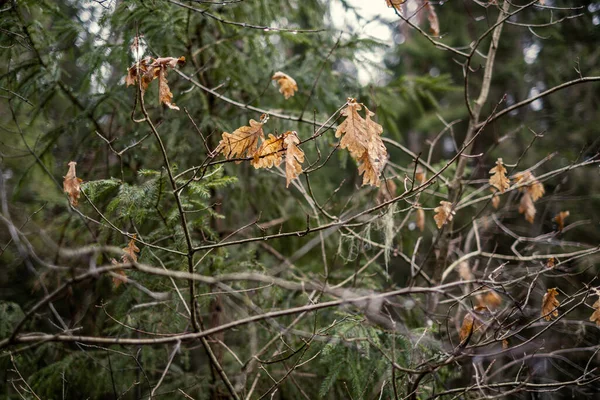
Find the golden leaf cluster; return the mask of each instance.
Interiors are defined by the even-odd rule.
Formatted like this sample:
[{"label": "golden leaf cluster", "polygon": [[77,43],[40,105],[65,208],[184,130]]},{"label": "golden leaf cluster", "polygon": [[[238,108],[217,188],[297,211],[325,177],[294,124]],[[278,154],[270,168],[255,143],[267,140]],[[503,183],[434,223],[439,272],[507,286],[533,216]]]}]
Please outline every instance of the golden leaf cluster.
[{"label": "golden leaf cluster", "polygon": [[67,164],[69,168],[67,173],[64,177],[63,183],[63,187],[64,193],[68,194],[69,201],[72,206],[77,206],[81,191],[81,184],[82,180],[76,176],[76,162],[72,161]]},{"label": "golden leaf cluster", "polygon": [[298,89],[296,81],[290,76],[283,72],[279,71],[273,75],[271,79],[276,81],[279,86],[279,90],[281,94],[283,94],[286,100],[293,96]]},{"label": "golden leaf cluster", "polygon": [[[302,171],[301,165],[304,161],[305,156],[303,151],[298,146],[300,142],[296,131],[288,131],[278,136],[270,134],[266,140],[264,136],[263,126],[268,118],[266,115],[261,115],[261,123],[250,119],[250,125],[241,127],[237,129],[232,133],[224,132],[216,151],[223,154],[226,159],[232,159],[238,157],[252,157],[250,162],[256,169],[276,167],[280,165],[285,157],[286,187],[288,187],[292,180],[298,178]],[[262,142],[258,145],[260,139]]]},{"label": "golden leaf cluster", "polygon": [[558,292],[555,287],[547,290],[547,293],[543,295],[541,310],[541,315],[546,321],[550,321],[554,317],[558,317],[558,311],[557,307],[560,307],[560,302],[556,298]]},{"label": "golden leaf cluster", "polygon": [[143,59],[136,63],[128,69],[128,73],[126,77],[126,86],[135,85],[138,81],[143,95],[152,81],[158,78],[159,94],[159,103],[165,105],[171,109],[178,110],[180,109],[172,102],[173,96],[168,85],[167,77],[167,69],[176,67],[185,63],[185,57],[178,58],[170,57],[161,57],[154,59],[148,57]]},{"label": "golden leaf cluster", "polygon": [[[340,143],[340,147],[349,151],[352,158],[358,162],[358,167],[359,175],[363,175],[363,181],[362,185],[380,186],[380,176],[387,160],[387,150],[380,136],[383,131],[383,127],[372,120],[371,117],[375,115],[364,105],[351,98],[340,114],[346,118],[338,127],[335,134],[337,138],[341,138]],[[364,106],[365,110],[365,119],[358,112]]]},{"label": "golden leaf cluster", "polygon": [[452,220],[455,212],[452,208],[452,203],[447,201],[440,201],[440,205],[434,209],[435,214],[434,219],[438,228],[439,229],[448,222]]},{"label": "golden leaf cluster", "polygon": [[544,195],[545,191],[543,184],[536,179],[530,171],[525,171],[515,174],[515,184],[525,185],[518,190],[524,193],[523,194],[520,201],[519,209],[519,213],[524,214],[527,221],[533,224],[536,212],[536,209],[534,203],[536,201]]}]

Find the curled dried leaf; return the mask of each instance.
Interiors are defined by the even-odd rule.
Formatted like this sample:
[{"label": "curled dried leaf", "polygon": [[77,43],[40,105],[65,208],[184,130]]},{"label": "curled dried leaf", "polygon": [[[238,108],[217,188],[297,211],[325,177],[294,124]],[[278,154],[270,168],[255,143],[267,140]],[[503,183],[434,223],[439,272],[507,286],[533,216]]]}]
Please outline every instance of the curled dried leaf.
[{"label": "curled dried leaf", "polygon": [[558,231],[560,232],[564,229],[565,223],[566,218],[570,215],[570,211],[561,211],[554,217],[554,221],[557,223]]},{"label": "curled dried leaf", "polygon": [[547,259],[545,266],[550,269],[555,267],[558,260],[554,257],[550,257],[552,258]]},{"label": "curled dried leaf", "polygon": [[255,169],[264,168],[271,168],[280,164],[283,158],[284,144],[283,135],[279,136],[275,136],[270,133],[268,139],[263,142],[255,153],[251,162]]},{"label": "curled dried leaf", "polygon": [[421,206],[417,204],[416,206],[418,207],[416,211],[416,225],[422,233],[424,231],[425,227],[425,213]]},{"label": "curled dried leaf", "polygon": [[593,305],[594,312],[592,314],[589,319],[590,320],[588,321],[595,322],[598,327],[600,327],[600,297]]},{"label": "curled dried leaf", "polygon": [[518,210],[520,214],[524,214],[526,219],[529,223],[533,224],[534,222],[536,211],[532,198],[529,192],[525,192],[521,198],[519,208]]},{"label": "curled dried leaf", "polygon": [[405,4],[406,0],[386,0],[387,7],[389,8],[394,7],[396,10],[401,11],[400,5],[401,6],[404,2]]},{"label": "curled dried leaf", "polygon": [[438,228],[439,229],[448,222],[452,220],[455,212],[452,208],[452,203],[447,201],[440,201],[440,205],[434,209],[435,214],[434,219]]},{"label": "curled dried leaf", "polygon": [[542,300],[541,315],[546,321],[550,321],[553,317],[557,317],[559,313],[557,307],[560,307],[560,302],[556,298],[558,292],[555,287],[550,289],[548,289],[546,295],[545,293]]},{"label": "curled dried leaf", "polygon": [[386,179],[380,187],[378,191],[376,200],[378,204],[382,204],[391,200],[396,197],[397,186],[392,179]]},{"label": "curled dried leaf", "polygon": [[515,174],[515,183],[521,185],[526,185],[518,190],[525,191],[530,194],[532,202],[535,202],[544,195],[545,191],[543,184],[537,180],[533,174],[529,171],[526,171]]},{"label": "curled dried leaf", "polygon": [[264,139],[263,124],[252,119],[250,122],[250,126],[243,126],[237,129],[232,133],[225,132],[222,134],[222,138],[216,150],[218,152],[222,152],[227,159],[246,156],[253,157],[256,152],[259,138]]},{"label": "curled dried leaf", "polygon": [[440,36],[439,20],[436,12],[433,6],[430,2],[426,2],[424,7],[427,12],[428,22],[429,22],[431,34],[434,36]]},{"label": "curled dried leaf", "polygon": [[503,164],[502,158],[498,158],[497,162],[495,167],[494,167],[489,171],[492,175],[489,179],[489,184],[497,189],[500,193],[504,193],[510,186],[510,180],[506,176],[507,171]]},{"label": "curled dried leaf", "polygon": [[301,163],[303,163],[305,156],[303,150],[297,146],[300,142],[296,132],[292,131],[284,134],[284,146],[286,149],[285,157],[286,167],[286,187],[288,187],[292,180],[298,178],[298,177],[302,171]]},{"label": "curled dried leaf", "polygon": [[63,184],[63,188],[64,192],[68,195],[69,201],[72,206],[77,206],[81,191],[81,184],[82,180],[76,176],[76,162],[72,161],[68,163],[69,168],[66,176],[64,176]]},{"label": "curled dried leaf", "polygon": [[278,71],[273,75],[271,79],[276,81],[279,86],[279,90],[284,96],[286,100],[293,96],[298,89],[296,81],[290,76],[280,71]]},{"label": "curled dried leaf", "polygon": [[121,258],[123,263],[130,263],[137,262],[138,258],[137,254],[140,252],[140,249],[136,246],[135,241],[138,235],[134,234],[125,248],[123,248],[124,253]]},{"label": "curled dried leaf", "polygon": [[160,67],[159,74],[159,103],[164,104],[171,109],[179,110],[179,106],[178,108],[173,102],[172,104],[173,95],[169,88],[167,79],[166,78],[166,67],[162,66],[164,67]]},{"label": "curled dried leaf", "polygon": [[[115,287],[116,288],[118,288],[122,283],[126,283],[127,281],[127,276],[123,269],[118,269],[113,272],[117,275],[112,275],[112,280]],[[119,265],[119,263],[116,259],[112,258],[111,260],[111,264],[115,265]]]},{"label": "curled dried leaf", "polygon": [[484,321],[490,317],[490,311],[484,306],[477,306],[472,310],[467,313],[463,319],[462,325],[459,333],[460,341],[463,342],[473,333],[475,333],[481,329],[484,325]]},{"label": "curled dried leaf", "polygon": [[170,57],[160,57],[156,59],[152,59],[149,57],[143,59],[136,63],[128,69],[128,73],[126,77],[126,87],[137,83],[139,78],[141,77],[140,83],[142,94],[143,95],[152,81],[159,78],[159,103],[167,105],[170,109],[180,110],[172,101],[173,96],[167,83],[166,76],[167,68],[174,68],[185,63],[185,57],[178,58]]},{"label": "curled dried leaf", "polygon": [[491,200],[492,206],[495,208],[493,209],[498,209],[500,202],[500,198],[498,194],[497,196],[497,189],[493,187],[489,189],[492,191],[493,195]]},{"label": "curled dried leaf", "polygon": [[490,290],[483,296],[482,300],[483,304],[489,308],[491,310],[493,310],[497,308],[501,305],[502,301],[502,299],[500,295],[494,291]]}]

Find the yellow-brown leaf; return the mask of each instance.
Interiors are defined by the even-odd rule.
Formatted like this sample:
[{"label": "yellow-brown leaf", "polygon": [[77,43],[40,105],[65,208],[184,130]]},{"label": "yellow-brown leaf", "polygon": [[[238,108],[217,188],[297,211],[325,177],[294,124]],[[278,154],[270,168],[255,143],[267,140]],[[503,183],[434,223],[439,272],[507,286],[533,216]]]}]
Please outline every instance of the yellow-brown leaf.
[{"label": "yellow-brown leaf", "polygon": [[286,188],[288,187],[292,180],[298,178],[298,177],[302,171],[301,163],[303,163],[305,156],[303,150],[297,146],[300,142],[296,132],[292,131],[284,135],[284,146],[286,149],[285,157],[286,167]]},{"label": "yellow-brown leaf", "polygon": [[340,144],[341,149],[348,149],[352,157],[356,160],[362,157],[368,146],[369,138],[369,134],[366,122],[357,112],[362,109],[361,103],[357,103],[355,99],[349,99],[347,106],[341,111],[341,115],[347,117],[338,127],[335,134],[336,138],[342,137]]},{"label": "yellow-brown leaf", "polygon": [[82,180],[76,176],[76,162],[72,161],[68,163],[69,168],[66,176],[64,176],[63,184],[63,188],[64,192],[68,195],[69,201],[72,206],[77,206],[81,191],[81,184]]},{"label": "yellow-brown leaf", "polygon": [[448,222],[452,220],[455,212],[452,208],[452,203],[447,201],[440,201],[440,205],[434,209],[435,214],[434,219],[438,228],[439,229]]},{"label": "yellow-brown leaf", "polygon": [[466,314],[463,320],[459,334],[460,340],[462,342],[466,340],[472,332],[474,333],[478,331],[484,325],[483,320],[490,317],[490,313],[488,308],[484,306],[477,306]]},{"label": "yellow-brown leaf", "polygon": [[506,170],[503,164],[502,158],[498,158],[495,168],[494,166],[489,172],[493,175],[489,179],[489,184],[496,188],[500,193],[504,193],[510,186],[510,180],[506,176]]},{"label": "yellow-brown leaf", "polygon": [[546,295],[545,293],[542,300],[541,315],[546,321],[550,321],[554,317],[558,317],[558,311],[557,307],[559,307],[560,303],[556,298],[558,294],[556,288],[548,289]]},{"label": "yellow-brown leaf", "polygon": [[388,7],[389,8],[393,7],[399,11],[401,11],[400,8],[401,5],[407,1],[405,0],[386,0],[386,3]]},{"label": "yellow-brown leaf", "polygon": [[590,317],[589,320],[596,323],[596,325],[600,327],[600,297],[593,305],[594,311]]},{"label": "yellow-brown leaf", "polygon": [[529,171],[526,171],[515,174],[515,180],[517,184],[525,184],[524,188],[521,188],[518,190],[523,191],[523,189],[530,194],[532,202],[535,202],[544,195],[545,191],[543,184],[536,179],[533,174]]},{"label": "yellow-brown leaf", "polygon": [[561,211],[554,217],[554,221],[557,223],[558,231],[561,232],[564,228],[566,218],[570,215],[570,211]]},{"label": "yellow-brown leaf", "polygon": [[531,196],[529,192],[525,192],[521,198],[518,212],[525,215],[525,219],[533,225],[536,212],[536,209],[532,200]]},{"label": "yellow-brown leaf", "polygon": [[425,2],[425,9],[428,13],[428,21],[430,26],[430,30],[433,36],[440,36],[439,20],[434,8],[429,2]]},{"label": "yellow-brown leaf", "polygon": [[125,248],[123,248],[124,253],[122,256],[122,262],[126,263],[131,262],[137,262],[138,258],[137,255],[140,251],[138,247],[136,246],[135,241],[137,236],[135,233]]},{"label": "yellow-brown leaf", "polygon": [[283,136],[275,136],[270,133],[268,139],[263,142],[255,153],[251,162],[255,169],[264,168],[271,168],[278,165],[282,162],[284,146]]},{"label": "yellow-brown leaf", "polygon": [[[123,269],[118,269],[113,272],[118,276],[112,276],[112,280],[115,287],[116,288],[118,288],[122,283],[126,283],[127,281],[127,276]],[[113,265],[119,265],[119,264],[114,258],[110,260]]]},{"label": "yellow-brown leaf", "polygon": [[232,134],[225,132],[222,134],[222,138],[217,149],[218,152],[222,152],[227,159],[246,156],[253,157],[257,150],[257,146],[259,138],[264,139],[263,124],[252,119],[250,122],[250,126],[243,126],[237,129]]},{"label": "yellow-brown leaf", "polygon": [[161,65],[159,72],[159,102],[169,107],[170,109],[179,110],[179,106],[178,108],[173,102],[172,104],[173,95],[169,88],[167,79],[166,78],[166,67]]},{"label": "yellow-brown leaf", "polygon": [[423,209],[419,206],[418,207],[416,211],[416,225],[422,233],[424,231],[425,227],[425,213]]},{"label": "yellow-brown leaf", "polygon": [[298,89],[296,81],[290,76],[280,71],[278,71],[273,75],[271,79],[276,81],[279,86],[279,90],[284,96],[286,100],[293,96]]},{"label": "yellow-brown leaf", "polygon": [[489,189],[492,191],[493,195],[491,200],[492,206],[495,208],[493,209],[498,209],[500,203],[500,199],[499,195],[495,194],[497,193],[497,189],[493,187]]},{"label": "yellow-brown leaf", "polygon": [[483,304],[486,306],[491,310],[493,310],[497,308],[501,305],[502,301],[502,299],[500,295],[494,291],[490,289],[483,297]]}]

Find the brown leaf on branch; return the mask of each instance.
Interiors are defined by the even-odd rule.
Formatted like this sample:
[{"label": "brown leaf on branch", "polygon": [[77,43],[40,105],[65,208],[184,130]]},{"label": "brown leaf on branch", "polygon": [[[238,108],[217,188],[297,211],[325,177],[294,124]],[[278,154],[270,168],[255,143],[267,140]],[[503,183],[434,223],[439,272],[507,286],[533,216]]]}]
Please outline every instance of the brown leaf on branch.
[{"label": "brown leaf on branch", "polygon": [[[127,281],[127,276],[123,269],[118,269],[113,272],[119,276],[112,276],[112,280],[115,287],[116,288],[118,288],[122,283],[126,283]],[[119,265],[119,263],[116,259],[112,258],[111,260],[111,264],[115,265]]]},{"label": "brown leaf on branch", "polygon": [[427,15],[431,33],[434,36],[440,36],[439,20],[434,8],[428,0],[424,0],[426,1],[424,7],[428,14]]},{"label": "brown leaf on branch", "polygon": [[515,184],[525,184],[525,186],[518,189],[521,191],[525,191],[530,194],[532,202],[535,202],[544,195],[545,191],[543,184],[536,179],[532,173],[528,171],[524,171],[516,174],[515,177]]},{"label": "brown leaf on branch", "polygon": [[594,312],[592,314],[589,319],[590,320],[588,321],[595,322],[598,327],[600,327],[600,297],[593,305]]},{"label": "brown leaf on branch", "polygon": [[301,163],[303,163],[305,156],[303,150],[297,146],[300,142],[296,132],[292,131],[284,134],[284,146],[286,149],[285,157],[286,169],[286,188],[288,187],[292,180],[298,178],[298,177],[302,171]]},{"label": "brown leaf on branch", "polygon": [[377,193],[377,197],[376,198],[377,204],[382,204],[391,200],[396,197],[397,186],[392,179],[386,179],[380,187]]},{"label": "brown leaf on branch", "polygon": [[559,313],[557,307],[559,307],[560,303],[556,298],[558,292],[555,287],[547,290],[547,293],[543,295],[541,310],[541,316],[543,316],[546,321],[550,321],[553,317],[557,317]]},{"label": "brown leaf on branch", "polygon": [[536,212],[536,209],[534,205],[533,201],[529,192],[525,192],[521,198],[519,208],[518,210],[520,214],[524,214],[526,220],[533,225]]},{"label": "brown leaf on branch", "polygon": [[483,304],[483,305],[487,306],[490,310],[493,310],[497,308],[501,305],[502,301],[502,297],[496,292],[494,290],[490,290],[484,295],[482,300]]},{"label": "brown leaf on branch", "polygon": [[471,334],[471,332],[475,333],[481,329],[483,325],[482,321],[490,316],[490,312],[488,308],[484,306],[476,306],[474,309],[468,312],[463,319],[463,320],[459,334],[460,340],[462,342],[466,340]]},{"label": "brown leaf on branch", "polygon": [[383,131],[383,127],[370,118],[375,115],[365,107],[366,119],[361,117],[358,112],[363,106],[354,99],[349,99],[346,108],[342,110],[341,115],[347,118],[337,127],[335,137],[342,137],[340,141],[340,147],[349,151],[351,156],[359,163],[358,172],[363,175],[363,186],[368,184],[379,187],[380,183],[380,176],[387,161],[387,150],[383,142],[380,137]]},{"label": "brown leaf on branch", "polygon": [[257,146],[259,138],[264,139],[263,124],[252,119],[250,121],[250,126],[243,126],[237,129],[232,133],[225,132],[222,134],[222,138],[216,150],[218,152],[222,152],[224,156],[228,159],[247,156],[248,157],[253,157],[257,150]]},{"label": "brown leaf on branch", "polygon": [[140,249],[136,246],[135,241],[138,235],[134,234],[125,248],[123,248],[124,253],[121,258],[122,262],[125,263],[132,263],[137,262],[138,258],[136,254],[140,252]]},{"label": "brown leaf on branch", "polygon": [[63,188],[64,192],[68,195],[69,201],[72,206],[77,206],[81,191],[81,185],[82,179],[76,177],[76,162],[72,161],[68,163],[69,168],[66,176],[64,176],[63,184]]},{"label": "brown leaf on branch", "polygon": [[565,223],[566,218],[570,215],[570,211],[561,211],[554,217],[554,221],[557,223],[558,231],[560,232],[564,229]]},{"label": "brown leaf on branch", "polygon": [[492,193],[493,193],[491,201],[492,205],[495,208],[493,209],[498,209],[500,202],[500,197],[497,193],[497,189],[493,187],[491,188],[490,189]]},{"label": "brown leaf on branch", "polygon": [[166,78],[166,67],[160,67],[159,76],[159,102],[169,107],[170,109],[179,110],[179,106],[178,108],[173,102],[172,104],[173,95],[169,88],[167,79]]},{"label": "brown leaf on branch", "polygon": [[396,10],[401,11],[400,7],[404,2],[405,4],[406,0],[386,0],[387,7],[389,8],[394,7]]},{"label": "brown leaf on branch", "polygon": [[452,203],[447,201],[440,201],[440,205],[434,209],[435,214],[434,219],[438,228],[439,229],[448,222],[452,220],[455,212],[452,208]]},{"label": "brown leaf on branch", "polygon": [[251,164],[257,169],[262,168],[271,168],[278,165],[282,162],[284,146],[283,135],[279,136],[275,136],[270,133],[268,139],[263,141],[256,152],[254,153],[253,160],[251,160]]},{"label": "brown leaf on branch", "polygon": [[278,71],[272,76],[271,80],[276,80],[279,86],[279,90],[284,96],[286,100],[293,96],[298,89],[296,81],[290,76],[280,71]]},{"label": "brown leaf on branch", "polygon": [[497,189],[500,193],[504,193],[510,186],[510,180],[506,176],[506,170],[503,164],[502,158],[498,158],[496,162],[496,166],[489,170],[492,175],[489,179],[489,184]]},{"label": "brown leaf on branch", "polygon": [[416,211],[416,225],[422,233],[424,231],[425,227],[425,213],[421,206],[417,204],[416,205],[414,205],[418,207]]}]

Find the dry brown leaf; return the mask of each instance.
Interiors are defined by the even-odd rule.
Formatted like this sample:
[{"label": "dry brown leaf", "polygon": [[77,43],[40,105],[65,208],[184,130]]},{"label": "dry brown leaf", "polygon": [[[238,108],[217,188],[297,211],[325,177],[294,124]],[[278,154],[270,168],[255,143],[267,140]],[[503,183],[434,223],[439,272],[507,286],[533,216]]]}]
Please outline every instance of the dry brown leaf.
[{"label": "dry brown leaf", "polygon": [[564,228],[566,218],[570,215],[570,211],[561,211],[554,217],[554,221],[556,222],[558,227],[558,231],[561,232]]},{"label": "dry brown leaf", "polygon": [[555,267],[558,260],[556,258],[552,257],[548,259],[547,258],[546,264],[545,266],[550,269]]},{"label": "dry brown leaf", "polygon": [[495,194],[497,193],[497,189],[493,187],[489,189],[492,191],[493,195],[491,200],[492,206],[495,208],[493,209],[498,209],[500,203],[500,199],[499,195]]},{"label": "dry brown leaf", "polygon": [[553,317],[557,317],[559,313],[557,307],[559,307],[560,303],[556,298],[558,294],[556,288],[547,289],[547,293],[543,295],[541,310],[541,316],[543,316],[546,321],[550,321]]},{"label": "dry brown leaf", "polygon": [[401,11],[400,7],[404,2],[405,4],[406,0],[386,0],[387,7],[389,8],[393,7],[399,11]]},{"label": "dry brown leaf", "polygon": [[286,188],[288,187],[292,180],[298,178],[298,177],[302,171],[301,163],[303,163],[305,156],[303,150],[297,146],[300,142],[296,132],[292,131],[284,135],[284,146],[286,149],[285,157],[286,167]]},{"label": "dry brown leaf", "polygon": [[525,192],[521,198],[519,208],[518,210],[520,214],[524,214],[526,220],[533,225],[536,212],[536,209],[532,200],[531,196],[529,192]]},{"label": "dry brown leaf", "polygon": [[426,2],[424,7],[427,12],[428,20],[430,26],[430,30],[433,36],[440,36],[439,20],[434,8],[429,1],[425,0]]},{"label": "dry brown leaf", "polygon": [[435,214],[434,219],[438,228],[439,229],[448,222],[452,220],[455,212],[452,208],[452,203],[447,201],[440,201],[440,205],[434,209]]},{"label": "dry brown leaf", "polygon": [[284,145],[283,136],[275,136],[270,133],[268,139],[263,141],[258,150],[254,153],[253,160],[251,160],[251,164],[257,169],[262,168],[272,168],[273,166],[277,166],[282,162],[283,158]]},{"label": "dry brown leaf", "polygon": [[346,107],[341,111],[341,115],[347,117],[338,127],[335,134],[336,138],[343,137],[340,141],[340,147],[343,149],[348,149],[352,157],[357,160],[361,157],[367,149],[369,141],[369,134],[367,128],[366,121],[357,112],[362,109],[361,103],[357,103],[355,99],[349,99]]},{"label": "dry brown leaf", "polygon": [[174,68],[178,65],[182,65],[185,64],[185,58],[186,57],[182,56],[178,58],[172,57],[160,57],[154,60],[154,65]]},{"label": "dry brown leaf", "polygon": [[160,67],[159,76],[159,103],[167,105],[170,109],[181,110],[173,102],[172,104],[173,95],[169,88],[167,79],[166,78],[166,67],[162,66],[164,67]]},{"label": "dry brown leaf", "polygon": [[466,314],[463,320],[459,334],[460,340],[462,342],[466,340],[472,332],[475,333],[483,326],[482,322],[484,318],[488,318],[490,313],[488,309],[484,306],[477,306]]},{"label": "dry brown leaf", "polygon": [[380,187],[378,191],[376,200],[378,204],[382,204],[391,200],[396,197],[397,186],[392,179],[386,179]]},{"label": "dry brown leaf", "polygon": [[419,183],[419,184],[423,184],[426,180],[426,173],[423,168],[419,165],[418,165],[415,171],[415,181]]},{"label": "dry brown leaf", "polygon": [[489,184],[497,189],[500,193],[504,193],[510,186],[510,180],[506,176],[506,170],[503,164],[502,158],[498,158],[497,162],[495,167],[494,167],[489,171],[492,175],[489,179]]},{"label": "dry brown leaf", "polygon": [[[127,281],[127,276],[123,269],[118,269],[113,272],[119,276],[112,276],[112,280],[115,287],[116,288],[118,288],[122,283],[126,283]],[[119,265],[118,261],[116,259],[112,258],[111,260],[111,264],[115,265]]]},{"label": "dry brown leaf", "polygon": [[253,157],[257,150],[257,144],[260,137],[264,140],[263,123],[250,119],[250,126],[243,126],[237,129],[232,133],[225,132],[222,134],[222,138],[216,150],[218,152],[222,152],[227,159],[246,156]]},{"label": "dry brown leaf", "polygon": [[423,209],[422,209],[420,205],[415,205],[418,206],[418,207],[416,211],[416,225],[422,233],[424,231],[425,227],[425,213]]},{"label": "dry brown leaf", "polygon": [[293,96],[298,89],[296,81],[290,76],[280,71],[278,71],[272,76],[271,80],[276,80],[279,86],[279,90],[284,96],[286,100]]},{"label": "dry brown leaf", "polygon": [[482,300],[484,305],[488,307],[491,311],[497,308],[501,305],[502,301],[502,299],[500,295],[494,291],[490,290],[484,295]]},{"label": "dry brown leaf", "polygon": [[68,195],[69,201],[72,206],[77,206],[81,191],[81,184],[82,180],[76,177],[76,162],[72,161],[68,163],[69,168],[66,176],[64,176],[63,184],[63,188],[64,192]]},{"label": "dry brown leaf", "polygon": [[515,183],[520,184],[526,185],[518,190],[522,191],[524,190],[531,195],[531,199],[534,203],[536,201],[544,195],[545,191],[543,184],[536,179],[533,174],[529,171],[526,171],[515,174]]},{"label": "dry brown leaf", "polygon": [[138,235],[134,234],[125,248],[123,248],[124,253],[121,258],[123,263],[130,263],[137,262],[138,258],[136,254],[140,252],[140,249],[136,246],[135,241]]},{"label": "dry brown leaf", "polygon": [[358,170],[360,175],[363,175],[363,186],[368,184],[379,187],[380,183],[380,176],[387,160],[387,150],[383,142],[380,137],[383,131],[383,127],[370,118],[375,115],[365,106],[366,118],[362,118],[357,112],[362,109],[362,105],[354,99],[348,99],[347,106],[340,114],[347,117],[337,128],[335,136],[342,137],[340,141],[340,147],[349,151],[351,155],[359,164]]},{"label": "dry brown leaf", "polygon": [[600,297],[593,305],[594,311],[591,316],[590,315],[589,321],[597,323],[595,324],[600,327]]},{"label": "dry brown leaf", "polygon": [[502,342],[502,349],[504,350],[508,349],[509,345],[508,341],[507,339],[503,339]]}]

